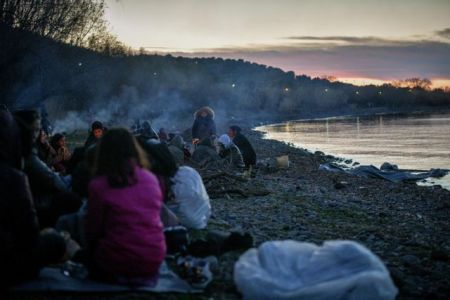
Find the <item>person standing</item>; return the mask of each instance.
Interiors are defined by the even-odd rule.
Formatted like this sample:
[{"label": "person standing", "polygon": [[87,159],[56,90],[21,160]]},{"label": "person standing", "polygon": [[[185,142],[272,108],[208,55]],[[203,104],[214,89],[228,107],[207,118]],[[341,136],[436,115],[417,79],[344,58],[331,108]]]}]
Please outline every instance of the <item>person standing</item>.
[{"label": "person standing", "polygon": [[210,107],[206,106],[196,111],[194,115],[195,119],[192,128],[192,136],[194,144],[200,144],[203,140],[208,139],[215,137],[216,133],[216,127],[214,119],[214,111]]}]

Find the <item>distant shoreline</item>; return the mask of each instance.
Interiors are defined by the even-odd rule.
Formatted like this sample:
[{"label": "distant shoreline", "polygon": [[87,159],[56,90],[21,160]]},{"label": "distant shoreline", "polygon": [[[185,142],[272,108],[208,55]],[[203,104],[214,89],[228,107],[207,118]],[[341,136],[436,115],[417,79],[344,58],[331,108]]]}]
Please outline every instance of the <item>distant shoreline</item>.
[{"label": "distant shoreline", "polygon": [[289,119],[283,121],[281,120],[270,122],[270,121],[265,124],[258,125],[252,127],[255,129],[261,127],[269,127],[283,124],[289,122],[311,122],[325,120],[341,120],[354,118],[361,117],[367,118],[373,116],[394,116],[411,115],[420,116],[418,115],[441,114],[450,114],[450,108],[441,110],[430,109],[432,110],[419,110],[405,111],[401,110],[397,111],[386,111],[374,112],[374,111],[366,113],[341,114],[326,116],[320,116],[304,118],[293,119],[287,118]]},{"label": "distant shoreline", "polygon": [[[450,110],[448,111],[425,111],[403,112],[386,112],[374,114],[358,115],[345,115],[330,117],[294,120],[259,126],[252,128],[253,131],[261,133],[261,138],[285,143],[297,149],[301,149],[313,154],[320,152],[327,156],[334,159],[337,164],[347,167],[359,166],[366,164],[374,164],[370,162],[363,163],[350,155],[351,156],[341,156],[335,153],[324,151],[320,148],[316,150],[310,149],[304,146],[285,141],[279,140],[272,138],[267,138],[267,130],[264,128],[278,126],[290,122],[310,122],[330,120],[343,120],[357,118],[366,118],[384,116],[413,116],[436,115],[450,115]],[[450,190],[450,185],[444,182],[443,185],[439,183],[444,178],[449,178],[450,174],[449,174],[441,178],[432,178],[427,180],[428,182],[424,183],[419,181],[416,182],[417,185],[427,186],[440,185],[446,190]],[[397,161],[387,161],[392,164],[397,164]],[[441,166],[440,169],[448,169],[448,166]],[[439,181],[437,184],[432,183],[428,181]],[[412,172],[419,172],[418,168],[411,171]],[[426,172],[433,168],[419,171]],[[343,163],[350,160],[352,163]]]}]

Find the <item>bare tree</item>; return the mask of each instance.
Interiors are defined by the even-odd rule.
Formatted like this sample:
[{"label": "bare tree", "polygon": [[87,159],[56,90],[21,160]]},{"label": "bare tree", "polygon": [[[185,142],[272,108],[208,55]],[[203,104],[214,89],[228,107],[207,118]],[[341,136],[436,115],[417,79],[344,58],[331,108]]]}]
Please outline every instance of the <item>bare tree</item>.
[{"label": "bare tree", "polygon": [[399,88],[404,88],[417,89],[415,88],[426,90],[430,90],[432,85],[432,83],[430,79],[426,78],[420,79],[422,78],[413,77],[415,78],[411,78],[403,80],[397,80],[392,82],[392,86]]},{"label": "bare tree", "polygon": [[[0,0],[0,22],[14,28],[18,28],[36,33],[43,36],[74,45],[87,47],[91,44],[94,36],[103,37],[107,35],[107,29],[106,22],[104,18],[104,11],[105,7],[104,0]],[[111,36],[107,42],[111,44]],[[115,44],[119,43],[116,38]]]}]

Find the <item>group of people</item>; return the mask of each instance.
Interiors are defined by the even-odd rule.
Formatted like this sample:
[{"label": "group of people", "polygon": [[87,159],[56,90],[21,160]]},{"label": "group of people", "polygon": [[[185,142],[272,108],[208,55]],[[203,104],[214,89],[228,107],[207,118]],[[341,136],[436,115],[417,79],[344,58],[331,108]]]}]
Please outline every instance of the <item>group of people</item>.
[{"label": "group of people", "polygon": [[193,154],[194,161],[199,162],[214,162],[220,160],[227,166],[237,169],[242,169],[251,171],[252,167],[256,164],[256,153],[249,141],[242,133],[240,127],[235,125],[229,127],[228,132],[217,137],[216,132],[216,126],[214,120],[214,113],[212,109],[208,107],[204,107],[195,112],[195,120],[192,129],[192,134],[193,142],[197,147]]},{"label": "group of people", "polygon": [[[88,265],[91,277],[112,282],[139,284],[149,284],[157,281],[159,268],[165,257],[167,249],[164,228],[183,224],[175,209],[179,195],[173,190],[174,178],[183,179],[180,174],[191,174],[197,183],[197,201],[209,201],[200,176],[194,169],[180,165],[188,159],[194,158],[201,147],[212,147],[216,141],[219,148],[218,155],[224,158],[240,156],[240,166],[250,168],[256,163],[256,154],[247,139],[242,135],[239,127],[231,126],[228,133],[217,138],[213,111],[206,106],[196,113],[191,135],[196,148],[192,155],[180,135],[167,134],[163,131],[156,133],[147,121],[133,128],[134,134],[126,128],[105,128],[101,122],[94,122],[85,144],[75,149],[71,155],[65,144],[64,135],[56,134],[49,139],[42,129],[39,113],[33,110],[10,112],[4,106],[0,111],[0,182],[0,243],[5,246],[0,247],[0,284],[5,288],[36,276],[41,268],[47,264],[62,262],[69,259]],[[62,229],[64,221],[75,215],[80,216],[81,211],[84,227],[78,232],[70,232],[74,240],[52,228]]]}]

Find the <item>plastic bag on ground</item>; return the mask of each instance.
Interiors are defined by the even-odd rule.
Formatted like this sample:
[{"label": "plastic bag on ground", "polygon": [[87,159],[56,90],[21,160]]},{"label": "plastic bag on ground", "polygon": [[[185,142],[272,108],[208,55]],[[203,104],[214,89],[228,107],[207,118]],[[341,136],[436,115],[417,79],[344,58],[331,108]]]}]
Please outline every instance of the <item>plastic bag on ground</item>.
[{"label": "plastic bag on ground", "polygon": [[313,244],[288,240],[265,242],[257,248],[253,248],[244,253],[234,265],[234,280],[238,289],[242,294],[244,299],[307,299],[311,300],[340,299],[366,299],[370,300],[381,299],[395,299],[398,291],[391,279],[388,271],[380,259],[364,246],[352,241],[329,241],[320,246]]},{"label": "plastic bag on ground", "polygon": [[197,171],[192,168],[186,166],[182,166],[171,180],[173,181],[172,190],[175,200],[167,205],[176,215],[182,225],[188,228],[199,229],[205,228],[211,214],[211,208],[208,195],[200,175]]}]

